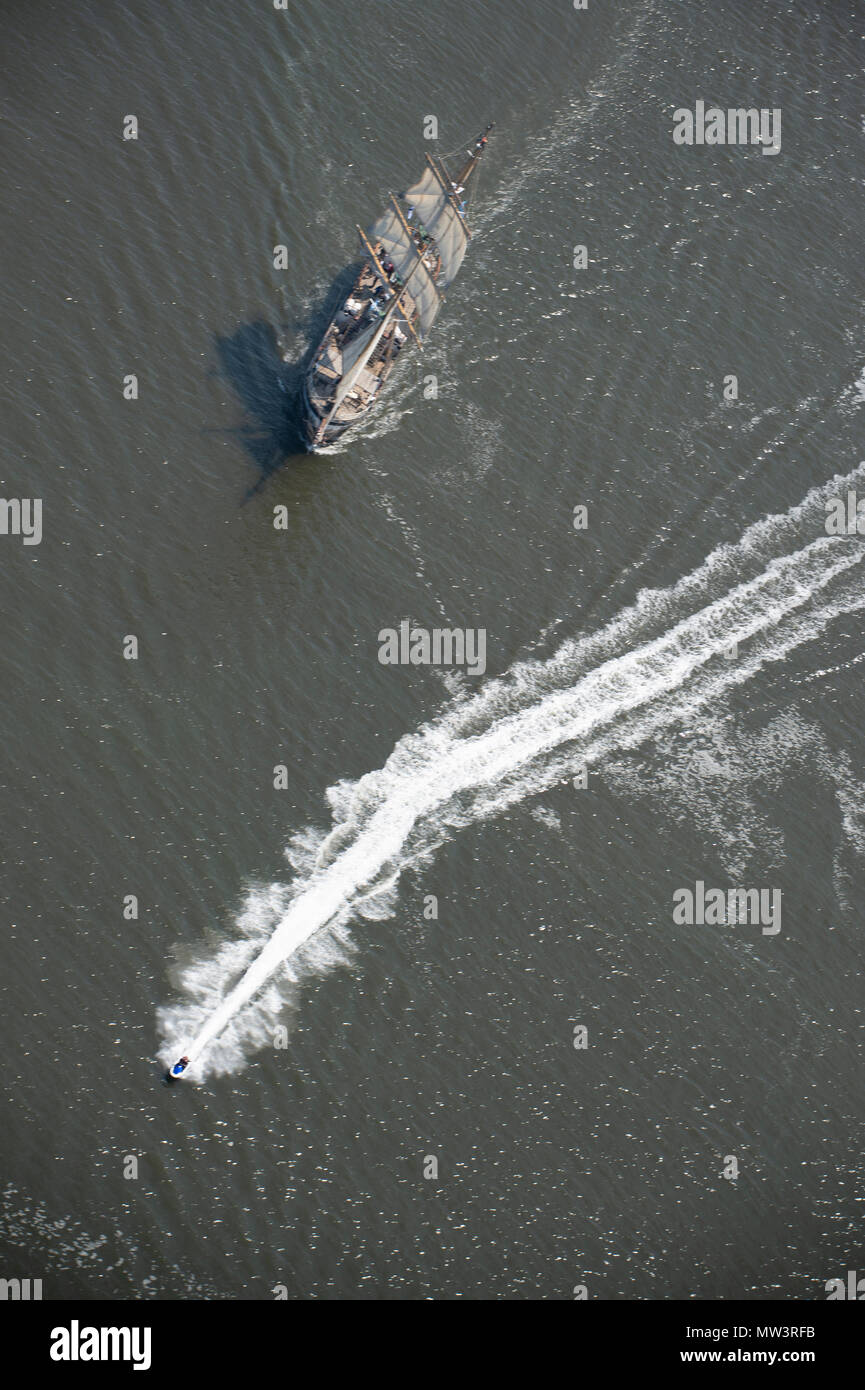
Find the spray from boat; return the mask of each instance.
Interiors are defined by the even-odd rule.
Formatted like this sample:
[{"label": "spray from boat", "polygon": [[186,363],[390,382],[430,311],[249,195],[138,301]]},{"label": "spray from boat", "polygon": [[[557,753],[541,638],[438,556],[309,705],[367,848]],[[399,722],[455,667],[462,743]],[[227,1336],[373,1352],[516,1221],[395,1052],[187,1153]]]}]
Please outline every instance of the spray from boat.
[{"label": "spray from boat", "polygon": [[594,634],[565,643],[549,660],[520,663],[505,676],[445,708],[437,718],[401,739],[382,768],[329,791],[334,824],[324,839],[307,830],[295,843],[299,875],[290,888],[276,886],[252,897],[250,912],[268,907],[273,927],[263,936],[229,944],[188,978],[189,1002],[160,1012],[166,1065],[182,1054],[190,1060],[181,1074],[195,1078],[240,1066],[248,1051],[267,1042],[283,1001],[277,978],[294,977],[315,940],[323,934],[340,937],[353,917],[392,911],[399,878],[408,867],[427,860],[459,828],[490,817],[587,767],[663,734],[819,635],[841,614],[865,607],[865,550],[859,537],[825,535],[826,501],[865,482],[865,462],[851,473],[812,490],[798,506],[754,524],[737,543],[720,546],[694,571],[667,589],[642,591],[633,605]]}]

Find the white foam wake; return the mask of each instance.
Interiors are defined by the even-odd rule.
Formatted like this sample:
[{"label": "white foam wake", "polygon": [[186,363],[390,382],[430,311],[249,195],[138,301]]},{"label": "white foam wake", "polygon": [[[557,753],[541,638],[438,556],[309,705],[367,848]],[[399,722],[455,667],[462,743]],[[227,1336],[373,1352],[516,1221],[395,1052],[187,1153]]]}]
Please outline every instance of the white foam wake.
[{"label": "white foam wake", "polygon": [[399,876],[408,865],[429,855],[455,828],[497,813],[529,794],[543,790],[581,766],[647,741],[748,680],[765,665],[819,635],[839,614],[865,606],[865,549],[859,539],[824,535],[825,499],[865,483],[865,462],[850,474],[813,491],[794,509],[755,524],[736,545],[720,546],[698,569],[667,590],[643,591],[635,603],[599,632],[565,644],[549,661],[518,664],[509,674],[445,709],[435,720],[399,741],[383,768],[328,792],[334,825],[324,840],[309,831],[297,839],[293,852],[299,875],[290,889],[277,887],[251,895],[247,913],[259,935],[230,945],[187,975],[188,1001],[160,1012],[166,1062],[188,1052],[193,1078],[237,1067],[251,1046],[265,1041],[284,1000],[274,981],[326,927],[339,933],[354,915],[391,909]]}]

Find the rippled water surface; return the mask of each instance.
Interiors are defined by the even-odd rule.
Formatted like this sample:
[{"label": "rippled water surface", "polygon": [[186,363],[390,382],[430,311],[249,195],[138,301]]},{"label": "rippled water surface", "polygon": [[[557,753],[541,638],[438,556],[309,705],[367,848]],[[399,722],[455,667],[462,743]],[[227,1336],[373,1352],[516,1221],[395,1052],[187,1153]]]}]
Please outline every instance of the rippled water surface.
[{"label": "rippled water surface", "polygon": [[[0,535],[4,644],[3,1022],[6,1064],[0,1274],[43,1277],[46,1297],[267,1298],[278,1283],[294,1298],[569,1298],[579,1283],[596,1299],[814,1298],[862,1257],[863,696],[865,557],[859,537],[826,535],[826,501],[865,488],[861,6],[631,0],[615,5],[418,3],[273,7],[248,0],[33,3],[5,17],[3,496],[43,499],[42,543]],[[297,451],[298,366],[323,325],[333,282],[355,255],[354,230],[420,173],[430,112],[445,156],[496,120],[471,212],[475,236],[421,361],[407,351],[370,428],[313,459]],[[486,629],[486,674],[379,663],[379,631],[407,617],[420,626]],[[673,111],[696,101],[782,110],[782,150],[674,145]],[[674,922],[673,893],[694,884],[781,890],[781,931]],[[194,1038],[201,1042],[188,1084],[165,1088],[161,1068]]]}]

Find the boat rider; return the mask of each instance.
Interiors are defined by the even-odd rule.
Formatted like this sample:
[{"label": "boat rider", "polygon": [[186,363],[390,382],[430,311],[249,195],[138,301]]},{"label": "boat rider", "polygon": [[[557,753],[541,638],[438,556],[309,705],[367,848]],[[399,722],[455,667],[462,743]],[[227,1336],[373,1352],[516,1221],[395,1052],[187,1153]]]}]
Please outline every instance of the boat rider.
[{"label": "boat rider", "polygon": [[172,1075],[180,1075],[189,1065],[189,1060],[188,1056],[182,1056],[172,1069]]}]

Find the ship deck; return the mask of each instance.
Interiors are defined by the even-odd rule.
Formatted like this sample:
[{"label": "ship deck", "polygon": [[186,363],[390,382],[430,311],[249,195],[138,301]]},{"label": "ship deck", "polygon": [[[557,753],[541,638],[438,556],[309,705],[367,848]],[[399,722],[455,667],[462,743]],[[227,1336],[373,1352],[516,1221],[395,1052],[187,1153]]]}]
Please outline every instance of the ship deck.
[{"label": "ship deck", "polygon": [[[332,408],[335,393],[344,373],[343,352],[355,338],[379,318],[382,310],[373,306],[391,305],[395,291],[401,295],[402,317],[412,319],[417,308],[410,292],[397,283],[384,281],[371,261],[366,261],[354,285],[327,328],[308,375],[307,394],[310,407],[323,420]],[[396,320],[394,329],[383,338],[384,354],[364,368],[334,415],[331,423],[341,429],[352,423],[369,409],[394,363],[403,331]],[[396,344],[391,336],[399,328]]]}]

